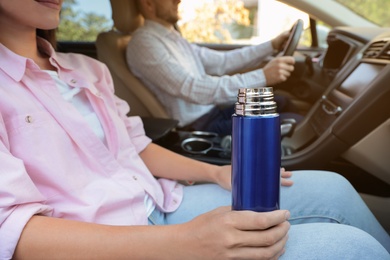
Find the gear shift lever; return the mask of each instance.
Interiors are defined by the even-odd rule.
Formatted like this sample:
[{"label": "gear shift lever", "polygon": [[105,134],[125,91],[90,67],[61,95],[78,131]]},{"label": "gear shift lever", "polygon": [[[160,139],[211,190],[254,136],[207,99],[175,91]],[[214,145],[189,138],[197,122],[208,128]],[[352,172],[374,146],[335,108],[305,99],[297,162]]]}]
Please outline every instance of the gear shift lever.
[{"label": "gear shift lever", "polygon": [[288,118],[290,119],[285,119],[281,120],[281,139],[283,139],[285,137],[291,137],[295,129],[296,124],[296,120],[292,118]]}]

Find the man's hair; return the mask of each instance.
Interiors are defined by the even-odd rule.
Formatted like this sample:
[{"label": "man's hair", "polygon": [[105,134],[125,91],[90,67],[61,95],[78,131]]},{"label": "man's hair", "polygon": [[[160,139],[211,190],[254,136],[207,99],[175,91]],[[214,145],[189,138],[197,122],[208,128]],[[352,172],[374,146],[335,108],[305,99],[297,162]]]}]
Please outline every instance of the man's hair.
[{"label": "man's hair", "polygon": [[135,1],[135,6],[139,13],[140,12],[144,17],[144,10],[142,4],[142,0],[135,0],[134,3]]},{"label": "man's hair", "polygon": [[141,7],[141,0],[136,0],[133,2],[135,2],[135,6],[139,11]]}]

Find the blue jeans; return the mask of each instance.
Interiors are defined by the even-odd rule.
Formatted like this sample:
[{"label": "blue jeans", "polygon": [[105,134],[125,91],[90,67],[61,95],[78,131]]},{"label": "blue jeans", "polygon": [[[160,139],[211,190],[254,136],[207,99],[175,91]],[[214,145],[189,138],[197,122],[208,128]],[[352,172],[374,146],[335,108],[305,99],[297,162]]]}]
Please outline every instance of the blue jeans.
[{"label": "blue jeans", "polygon": [[[285,254],[280,259],[390,259],[390,237],[367,207],[359,195],[344,177],[330,172],[316,171],[295,171],[293,175],[294,185],[290,187],[281,187],[281,208],[290,210],[291,215],[290,220],[291,226]],[[176,224],[186,222],[201,214],[222,206],[231,205],[231,193],[214,184],[200,184],[202,185],[186,186],[184,190],[184,200],[176,212],[164,214],[156,210],[150,217],[150,223],[159,225],[166,224]]]}]

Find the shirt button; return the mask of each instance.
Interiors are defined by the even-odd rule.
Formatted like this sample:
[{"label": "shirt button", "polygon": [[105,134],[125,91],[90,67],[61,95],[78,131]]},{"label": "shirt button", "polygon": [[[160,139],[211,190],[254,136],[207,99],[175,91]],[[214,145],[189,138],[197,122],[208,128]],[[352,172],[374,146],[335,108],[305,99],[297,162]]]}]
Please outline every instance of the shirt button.
[{"label": "shirt button", "polygon": [[135,176],[133,176],[133,179],[136,181],[139,179]]},{"label": "shirt button", "polygon": [[72,78],[70,82],[73,84],[77,83],[77,80],[73,79]]},{"label": "shirt button", "polygon": [[27,117],[26,115],[25,121],[28,123],[32,123],[32,121],[33,121],[31,116],[29,114]]},{"label": "shirt button", "polygon": [[173,204],[177,204],[178,203],[177,200],[173,200]]}]

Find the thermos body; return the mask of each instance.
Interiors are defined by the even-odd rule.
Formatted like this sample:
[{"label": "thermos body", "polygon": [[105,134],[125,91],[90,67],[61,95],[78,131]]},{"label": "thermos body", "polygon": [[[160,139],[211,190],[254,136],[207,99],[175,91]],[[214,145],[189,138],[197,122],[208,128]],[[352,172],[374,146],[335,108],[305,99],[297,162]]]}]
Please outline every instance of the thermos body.
[{"label": "thermos body", "polygon": [[232,210],[251,210],[261,212],[276,210],[280,208],[280,178],[281,156],[280,123],[279,114],[275,113],[247,116],[234,114],[232,117]]}]

